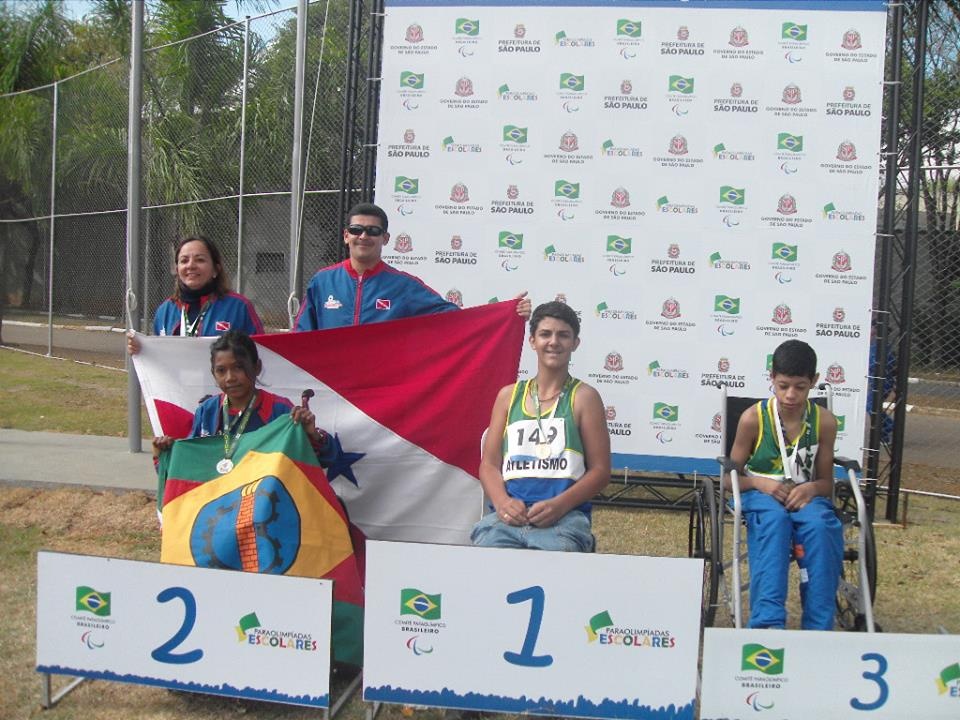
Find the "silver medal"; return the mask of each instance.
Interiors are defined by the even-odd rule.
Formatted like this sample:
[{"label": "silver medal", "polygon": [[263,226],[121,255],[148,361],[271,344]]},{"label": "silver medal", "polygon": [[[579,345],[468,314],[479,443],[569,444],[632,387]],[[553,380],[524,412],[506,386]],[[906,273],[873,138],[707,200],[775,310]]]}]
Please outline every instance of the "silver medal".
[{"label": "silver medal", "polygon": [[549,458],[551,454],[550,447],[549,443],[538,443],[535,450],[536,456],[540,459],[545,459]]},{"label": "silver medal", "polygon": [[219,474],[226,474],[230,472],[234,468],[234,464],[232,460],[228,458],[223,458],[217,463],[216,468]]}]

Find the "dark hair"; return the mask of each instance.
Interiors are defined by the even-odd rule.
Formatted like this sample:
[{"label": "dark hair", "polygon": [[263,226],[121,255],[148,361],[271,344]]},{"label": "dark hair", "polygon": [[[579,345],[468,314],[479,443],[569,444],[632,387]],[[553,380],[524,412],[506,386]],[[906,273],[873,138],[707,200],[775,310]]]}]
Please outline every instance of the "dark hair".
[{"label": "dark hair", "polygon": [[[196,241],[203,243],[210,255],[215,271],[216,276],[213,280],[215,294],[222,297],[230,292],[229,281],[223,261],[222,254],[214,243],[203,235],[193,235],[179,239],[175,245],[174,254],[174,266],[178,266],[180,253],[185,244]],[[179,276],[177,276],[173,297],[181,300]]]},{"label": "dark hair", "polygon": [[258,375],[257,368],[260,362],[257,347],[255,343],[248,334],[240,330],[230,330],[216,338],[210,347],[211,371],[214,365],[217,352],[228,351],[233,353],[235,359],[251,379],[256,380]]},{"label": "dark hair", "polygon": [[793,377],[805,377],[812,380],[817,375],[817,356],[812,347],[803,341],[792,339],[784,342],[776,348],[772,360],[772,373]]},{"label": "dark hair", "polygon": [[359,203],[351,208],[347,214],[346,219],[346,224],[349,224],[352,217],[361,215],[374,216],[379,218],[384,232],[388,231],[388,219],[384,210],[375,204],[369,203]]},{"label": "dark hair", "polygon": [[576,312],[565,303],[558,301],[551,301],[540,305],[533,311],[529,322],[530,334],[534,335],[540,322],[547,317],[551,317],[563,321],[572,327],[575,338],[579,336],[580,328],[580,322]]}]

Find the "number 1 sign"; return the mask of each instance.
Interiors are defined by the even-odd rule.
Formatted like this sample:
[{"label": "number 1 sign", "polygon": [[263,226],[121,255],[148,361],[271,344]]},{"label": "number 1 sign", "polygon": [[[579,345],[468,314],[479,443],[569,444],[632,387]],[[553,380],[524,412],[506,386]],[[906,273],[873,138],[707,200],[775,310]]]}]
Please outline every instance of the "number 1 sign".
[{"label": "number 1 sign", "polygon": [[702,563],[695,560],[378,542],[367,545],[364,700],[503,712],[603,718],[693,718],[697,673]]},{"label": "number 1 sign", "polygon": [[207,693],[317,707],[329,706],[329,677],[331,597],[332,583],[326,580],[237,572],[86,556],[38,552],[37,633],[37,671],[148,684]]}]

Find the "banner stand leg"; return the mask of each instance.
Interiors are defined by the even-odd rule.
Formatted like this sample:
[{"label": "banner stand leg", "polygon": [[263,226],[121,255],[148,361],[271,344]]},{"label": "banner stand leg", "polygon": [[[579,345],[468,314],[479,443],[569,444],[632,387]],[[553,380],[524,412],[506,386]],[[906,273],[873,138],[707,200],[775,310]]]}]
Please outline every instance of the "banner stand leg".
[{"label": "banner stand leg", "polygon": [[374,703],[367,705],[366,714],[366,720],[373,720],[378,712],[382,704],[381,702],[374,702]]},{"label": "banner stand leg", "polygon": [[356,676],[349,683],[340,694],[336,700],[324,713],[324,720],[332,720],[343,706],[358,690],[362,679],[362,672],[357,672]]},{"label": "banner stand leg", "polygon": [[41,706],[45,709],[50,709],[74,689],[88,679],[85,677],[76,677],[62,689],[52,695],[52,675],[48,673],[41,673]]}]

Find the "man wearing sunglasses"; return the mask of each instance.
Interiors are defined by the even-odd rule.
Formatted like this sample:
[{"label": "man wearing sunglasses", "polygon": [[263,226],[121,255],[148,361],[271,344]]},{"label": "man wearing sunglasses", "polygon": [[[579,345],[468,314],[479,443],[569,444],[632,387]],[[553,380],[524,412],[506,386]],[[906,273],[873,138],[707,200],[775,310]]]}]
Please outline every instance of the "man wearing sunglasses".
[{"label": "man wearing sunglasses", "polygon": [[[362,203],[353,207],[348,214],[348,222],[342,237],[349,250],[349,257],[342,262],[319,270],[311,280],[295,324],[296,331],[324,329],[392,320],[459,309],[457,305],[448,301],[414,275],[397,270],[381,260],[383,248],[389,240],[387,215],[381,207],[369,203]],[[523,294],[518,299],[517,313],[526,318],[530,315],[530,301]]]}]

